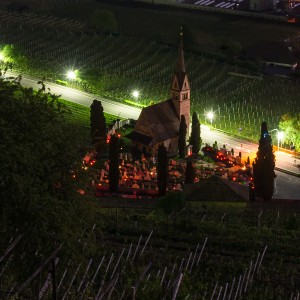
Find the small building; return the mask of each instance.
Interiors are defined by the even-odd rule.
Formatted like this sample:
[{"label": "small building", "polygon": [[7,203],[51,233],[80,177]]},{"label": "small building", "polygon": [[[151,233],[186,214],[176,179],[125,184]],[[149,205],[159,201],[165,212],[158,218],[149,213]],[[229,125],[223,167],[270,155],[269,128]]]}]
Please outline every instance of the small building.
[{"label": "small building", "polygon": [[178,151],[178,141],[180,120],[182,115],[184,114],[188,130],[190,123],[190,87],[188,78],[185,67],[182,34],[181,32],[180,37],[180,44],[178,54],[177,66],[174,73],[171,85],[170,92],[171,98],[168,99],[156,104],[143,108],[138,120],[132,132],[127,135],[127,138],[131,139],[133,146],[137,148],[140,152],[153,156],[157,156],[157,149],[162,143],[166,148],[169,155],[177,155]]}]

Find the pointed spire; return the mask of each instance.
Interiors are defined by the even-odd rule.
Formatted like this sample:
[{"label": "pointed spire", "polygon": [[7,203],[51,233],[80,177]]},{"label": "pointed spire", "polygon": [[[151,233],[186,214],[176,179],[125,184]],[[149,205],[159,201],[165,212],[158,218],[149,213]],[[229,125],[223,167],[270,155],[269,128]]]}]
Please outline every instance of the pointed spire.
[{"label": "pointed spire", "polygon": [[183,46],[183,37],[182,39],[183,33],[182,28],[181,26],[180,35],[180,42],[178,55],[178,59],[177,72],[184,72],[184,73],[186,72],[185,67],[184,57]]}]

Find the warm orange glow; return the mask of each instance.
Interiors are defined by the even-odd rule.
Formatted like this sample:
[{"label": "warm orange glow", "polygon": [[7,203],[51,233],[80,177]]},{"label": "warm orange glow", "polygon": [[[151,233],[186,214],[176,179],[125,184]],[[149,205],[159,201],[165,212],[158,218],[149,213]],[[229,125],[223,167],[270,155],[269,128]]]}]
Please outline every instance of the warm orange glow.
[{"label": "warm orange glow", "polygon": [[80,195],[84,195],[85,193],[85,191],[84,190],[80,188],[80,189],[77,190],[77,191]]}]

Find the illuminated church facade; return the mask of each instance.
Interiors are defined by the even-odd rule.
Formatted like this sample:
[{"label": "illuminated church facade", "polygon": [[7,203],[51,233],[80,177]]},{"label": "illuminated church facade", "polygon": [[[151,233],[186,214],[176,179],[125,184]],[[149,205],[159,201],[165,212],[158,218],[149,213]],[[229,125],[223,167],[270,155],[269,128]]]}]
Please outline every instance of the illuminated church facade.
[{"label": "illuminated church facade", "polygon": [[178,151],[178,146],[179,128],[181,116],[184,115],[186,120],[187,130],[189,130],[190,124],[190,86],[185,66],[183,46],[182,33],[180,35],[180,43],[178,51],[177,65],[171,83],[170,94],[171,98],[156,104],[143,108],[135,126],[133,131],[126,136],[132,141],[134,147],[136,147],[139,151],[152,156],[157,156],[157,149],[162,143],[166,148],[169,155],[177,155]]}]

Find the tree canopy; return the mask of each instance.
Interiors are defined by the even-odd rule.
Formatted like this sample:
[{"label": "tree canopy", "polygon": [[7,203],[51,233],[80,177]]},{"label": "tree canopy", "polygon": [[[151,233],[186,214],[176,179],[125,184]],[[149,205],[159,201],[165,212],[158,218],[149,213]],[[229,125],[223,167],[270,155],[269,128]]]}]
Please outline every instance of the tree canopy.
[{"label": "tree canopy", "polygon": [[163,144],[158,147],[158,155],[157,178],[157,182],[159,193],[161,196],[165,194],[166,192],[167,185],[168,179],[168,164],[167,151]]},{"label": "tree canopy", "polygon": [[192,118],[192,130],[191,134],[190,143],[193,147],[192,150],[193,154],[197,155],[200,149],[201,145],[201,140],[200,133],[201,135],[200,123],[196,112],[194,112]]},{"label": "tree canopy", "polygon": [[104,149],[106,144],[107,133],[106,135],[106,120],[104,114],[103,107],[101,101],[97,100],[93,100],[93,102],[90,107],[90,123],[91,133],[92,143],[96,150],[99,156]]},{"label": "tree canopy", "polygon": [[195,169],[193,165],[193,162],[190,160],[188,160],[186,164],[185,182],[185,183],[189,184],[190,183],[194,183],[195,177]]},{"label": "tree canopy", "polygon": [[90,18],[90,25],[94,26],[98,29],[105,33],[117,33],[118,29],[118,26],[117,21],[113,12],[106,10],[95,10],[92,14]]},{"label": "tree canopy", "polygon": [[267,201],[271,200],[274,190],[274,184],[275,172],[274,173],[275,166],[275,158],[272,145],[272,140],[268,132],[267,126],[267,122],[262,122],[261,127],[261,133],[257,155],[253,164],[253,173],[255,194],[260,197]]},{"label": "tree canopy", "polygon": [[110,139],[109,148],[109,187],[110,191],[115,192],[117,192],[119,183],[119,173],[120,175],[119,164],[120,144],[120,140],[116,135],[112,135]]},{"label": "tree canopy", "polygon": [[184,115],[181,115],[181,118],[179,128],[178,148],[179,153],[179,157],[184,158],[186,154],[186,139],[187,129],[186,120]]},{"label": "tree canopy", "polygon": [[76,133],[74,126],[69,124],[65,118],[68,111],[58,100],[58,96],[43,92],[41,88],[37,93],[27,88],[22,88],[20,84],[7,82],[0,80],[0,230],[3,241],[7,240],[17,232],[21,233],[24,237],[26,252],[39,253],[48,253],[60,243],[64,243],[64,251],[76,256],[77,250],[74,246],[82,232],[83,223],[87,226],[93,215],[84,197],[77,192],[78,188],[86,189],[80,179],[83,175],[81,170],[79,150],[80,144],[80,138]]},{"label": "tree canopy", "polygon": [[293,115],[287,114],[283,115],[279,124],[279,128],[284,131],[284,141],[290,143],[295,147],[298,152],[300,151],[300,113]]}]

